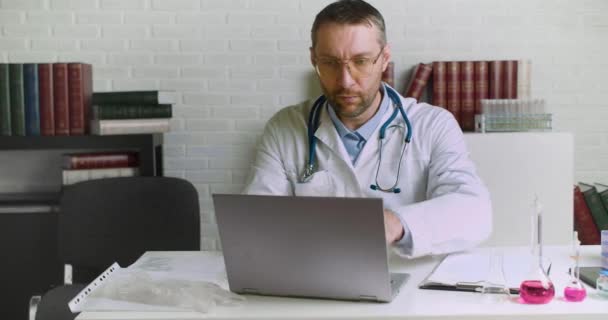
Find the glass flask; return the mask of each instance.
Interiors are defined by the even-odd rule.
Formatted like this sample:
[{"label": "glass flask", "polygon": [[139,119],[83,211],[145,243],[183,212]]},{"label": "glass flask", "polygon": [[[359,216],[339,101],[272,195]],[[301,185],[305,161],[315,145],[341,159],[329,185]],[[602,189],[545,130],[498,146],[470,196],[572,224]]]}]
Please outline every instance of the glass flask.
[{"label": "glass flask", "polygon": [[555,288],[543,266],[542,226],[542,207],[536,195],[534,202],[534,208],[531,220],[531,232],[532,236],[531,247],[531,263],[530,270],[526,278],[520,285],[520,297],[523,303],[532,304],[542,304],[550,302],[555,297]]},{"label": "glass flask", "polygon": [[579,258],[580,256],[580,243],[577,231],[574,231],[573,236],[573,256],[574,264],[570,271],[570,280],[569,284],[565,287],[564,292],[564,298],[566,301],[575,302],[583,301],[587,295],[586,289],[580,280]]},{"label": "glass flask", "polygon": [[481,291],[483,295],[483,302],[505,302],[509,300],[510,296],[510,292],[505,279],[503,265],[503,253],[499,252],[495,249],[492,249],[489,254],[489,265],[488,274],[482,284]]}]

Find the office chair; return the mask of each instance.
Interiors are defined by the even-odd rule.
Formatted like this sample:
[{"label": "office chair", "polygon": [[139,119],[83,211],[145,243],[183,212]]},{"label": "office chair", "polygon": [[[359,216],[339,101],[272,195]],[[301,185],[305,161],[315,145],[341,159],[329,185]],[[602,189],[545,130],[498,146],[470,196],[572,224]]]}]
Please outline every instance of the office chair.
[{"label": "office chair", "polygon": [[197,191],[192,184],[182,179],[166,177],[122,177],[87,181],[64,187],[59,202],[58,242],[59,258],[65,266],[65,285],[51,289],[41,297],[33,297],[30,302],[30,320],[61,320],[74,319],[77,315],[70,312],[67,303],[82,289],[114,262],[118,262],[121,267],[125,267],[133,263],[146,251],[200,250],[200,215]]}]

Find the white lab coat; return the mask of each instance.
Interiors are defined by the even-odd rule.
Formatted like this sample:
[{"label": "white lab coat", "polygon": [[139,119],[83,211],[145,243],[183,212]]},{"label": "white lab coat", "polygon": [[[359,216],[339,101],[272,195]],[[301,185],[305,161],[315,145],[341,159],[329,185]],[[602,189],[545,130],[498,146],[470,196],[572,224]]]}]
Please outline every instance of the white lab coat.
[{"label": "white lab coat", "polygon": [[[441,108],[424,103],[417,103],[414,99],[401,97],[404,109],[413,127],[412,139],[406,150],[400,170],[399,185],[401,192],[397,194],[371,190],[370,185],[374,184],[379,154],[379,128],[390,116],[394,107],[392,103],[382,120],[361,151],[356,163],[352,163],[324,105],[316,135],[317,139],[316,154],[318,170],[308,183],[298,183],[308,159],[307,121],[314,100],[282,109],[269,120],[257,149],[256,158],[243,191],[247,194],[336,196],[341,197],[382,197],[385,208],[392,210],[411,231],[413,245],[410,251],[395,247],[400,255],[410,257],[446,253],[471,248],[486,239],[491,232],[492,220],[491,205],[488,191],[476,173],[475,167],[468,155],[462,132],[451,113]],[[400,153],[403,145],[405,126],[403,118],[399,115],[394,119],[386,133],[378,182],[380,186],[387,188],[393,185],[395,181]]]}]

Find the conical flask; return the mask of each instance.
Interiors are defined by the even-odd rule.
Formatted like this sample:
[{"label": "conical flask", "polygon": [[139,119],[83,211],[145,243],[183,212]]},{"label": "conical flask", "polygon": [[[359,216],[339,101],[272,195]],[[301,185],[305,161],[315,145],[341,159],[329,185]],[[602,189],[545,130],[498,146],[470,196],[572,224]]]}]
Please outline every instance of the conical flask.
[{"label": "conical flask", "polygon": [[520,297],[523,302],[529,304],[542,304],[550,302],[555,297],[555,289],[553,284],[549,277],[548,273],[543,266],[542,226],[542,207],[537,195],[534,201],[534,208],[531,220],[531,245],[530,270],[524,281],[520,285]]},{"label": "conical flask", "polygon": [[565,287],[564,292],[564,300],[571,302],[576,302],[583,301],[587,295],[586,290],[583,284],[581,283],[580,278],[579,260],[580,254],[580,242],[578,239],[578,235],[577,231],[574,231],[573,236],[573,266],[570,270],[570,280],[569,284]]}]

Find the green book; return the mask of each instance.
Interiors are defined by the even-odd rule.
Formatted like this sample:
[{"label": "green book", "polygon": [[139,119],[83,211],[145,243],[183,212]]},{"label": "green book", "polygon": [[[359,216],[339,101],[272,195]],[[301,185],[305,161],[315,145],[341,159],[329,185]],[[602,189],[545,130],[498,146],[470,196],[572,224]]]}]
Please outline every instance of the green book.
[{"label": "green book", "polygon": [[[607,213],[608,213],[608,185],[599,183],[594,183],[595,186],[599,194],[601,200]],[[604,230],[608,230],[608,229],[601,229]]]},{"label": "green book", "polygon": [[12,134],[11,123],[10,96],[10,86],[9,65],[4,63],[0,65],[0,135],[5,136],[9,136]]},{"label": "green book", "polygon": [[584,196],[586,203],[590,210],[594,220],[599,230],[608,230],[608,212],[602,201],[600,194],[594,185],[579,182],[579,186]]},{"label": "green book", "polygon": [[9,78],[11,114],[11,119],[12,135],[17,136],[25,136],[26,132],[25,127],[25,114],[24,97],[23,74],[23,64],[14,63],[9,65]]},{"label": "green book", "polygon": [[92,105],[92,111],[93,115],[92,119],[135,119],[158,118],[171,118],[172,114],[172,105],[168,104],[157,104],[147,105],[143,104],[137,105],[128,105],[115,104],[111,105]]}]

